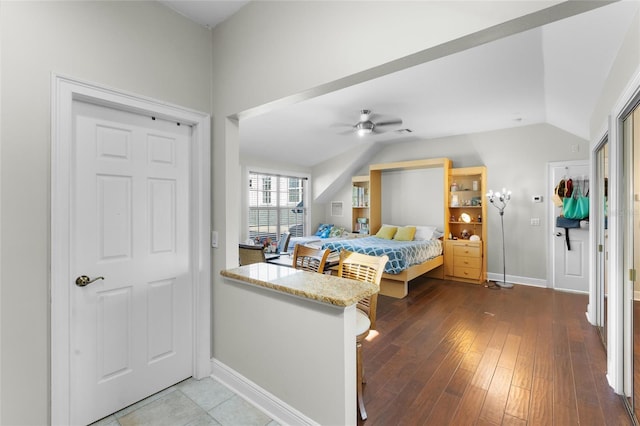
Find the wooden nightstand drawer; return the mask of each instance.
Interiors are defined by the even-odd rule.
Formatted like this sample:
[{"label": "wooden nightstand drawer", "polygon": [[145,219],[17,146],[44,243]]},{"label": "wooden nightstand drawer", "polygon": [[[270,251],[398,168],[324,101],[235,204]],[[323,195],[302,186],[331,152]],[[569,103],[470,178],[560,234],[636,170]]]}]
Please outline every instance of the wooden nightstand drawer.
[{"label": "wooden nightstand drawer", "polygon": [[460,268],[474,268],[481,269],[481,258],[479,257],[456,256],[453,263],[455,269]]},{"label": "wooden nightstand drawer", "polygon": [[454,269],[454,276],[462,278],[472,279],[475,280],[480,279],[480,268],[457,267],[457,265]]},{"label": "wooden nightstand drawer", "polygon": [[444,257],[444,273],[445,279],[449,279],[457,281],[462,281],[477,284],[482,283],[486,278],[486,260],[484,256],[484,241],[455,240],[445,240]]},{"label": "wooden nightstand drawer", "polygon": [[481,252],[480,246],[476,245],[472,246],[473,245],[454,245],[453,249],[453,253],[455,257],[461,256],[474,257],[480,258]]}]

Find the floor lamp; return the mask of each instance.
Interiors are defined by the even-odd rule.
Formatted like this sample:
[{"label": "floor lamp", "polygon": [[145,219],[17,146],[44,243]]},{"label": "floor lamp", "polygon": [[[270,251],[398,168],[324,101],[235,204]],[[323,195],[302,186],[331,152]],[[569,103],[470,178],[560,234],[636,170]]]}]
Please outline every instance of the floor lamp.
[{"label": "floor lamp", "polygon": [[503,218],[504,214],[504,210],[511,198],[511,192],[503,188],[502,192],[493,192],[491,189],[487,195],[490,203],[499,210],[501,222],[502,240],[503,262],[503,281],[501,282],[496,281],[496,285],[501,288],[513,288],[513,284],[506,282],[506,270],[505,247],[505,243],[504,222]]}]

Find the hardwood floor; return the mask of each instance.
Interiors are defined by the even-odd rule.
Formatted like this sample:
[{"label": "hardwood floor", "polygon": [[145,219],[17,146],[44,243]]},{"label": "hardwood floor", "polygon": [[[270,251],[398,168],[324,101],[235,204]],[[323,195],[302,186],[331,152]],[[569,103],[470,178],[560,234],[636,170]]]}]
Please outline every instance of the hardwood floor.
[{"label": "hardwood floor", "polygon": [[377,328],[362,345],[367,383],[363,390],[369,420],[360,423],[368,426],[405,424],[413,425],[627,425],[631,423],[621,398],[610,389],[606,377],[606,355],[597,331],[585,318],[587,296],[523,286],[512,289],[493,290],[482,286],[423,278],[411,281],[410,294],[403,300],[380,296],[378,304]]}]

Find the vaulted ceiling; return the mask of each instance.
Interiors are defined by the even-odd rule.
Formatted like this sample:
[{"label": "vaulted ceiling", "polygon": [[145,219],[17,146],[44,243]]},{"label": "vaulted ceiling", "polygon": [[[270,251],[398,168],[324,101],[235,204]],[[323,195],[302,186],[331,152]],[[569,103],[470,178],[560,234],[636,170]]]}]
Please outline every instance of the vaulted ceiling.
[{"label": "vaulted ceiling", "polygon": [[[637,1],[621,1],[575,16],[353,86],[263,114],[244,119],[240,123],[241,153],[311,167],[367,142],[384,143],[427,139],[514,127],[546,122],[588,140],[591,115],[617,52],[639,6]],[[361,137],[347,130],[358,121],[360,109],[370,109],[384,119],[402,118],[402,126],[389,126],[390,131]],[[167,2],[171,8],[178,9],[189,3],[205,8],[210,2],[180,2]],[[182,13],[189,17],[184,6]]]}]

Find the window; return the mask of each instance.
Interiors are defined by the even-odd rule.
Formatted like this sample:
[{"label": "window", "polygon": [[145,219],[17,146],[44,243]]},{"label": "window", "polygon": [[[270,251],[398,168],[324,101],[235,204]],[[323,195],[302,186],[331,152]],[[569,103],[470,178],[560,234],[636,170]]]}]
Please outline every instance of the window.
[{"label": "window", "polygon": [[272,202],[271,192],[272,188],[271,183],[271,177],[264,177],[262,181],[263,190],[262,194],[263,202],[264,205],[270,205]]},{"label": "window", "polygon": [[303,179],[297,178],[289,178],[289,202],[294,203],[298,203],[302,201],[302,196],[303,192],[302,183]]},{"label": "window", "polygon": [[307,178],[254,172],[249,172],[249,213],[248,217],[249,229],[249,237],[255,241],[262,241],[268,238],[272,240],[278,240],[281,234],[286,231],[290,232],[292,236],[304,236],[306,232],[306,220],[307,210],[304,204],[305,192],[308,187],[308,182]]}]

